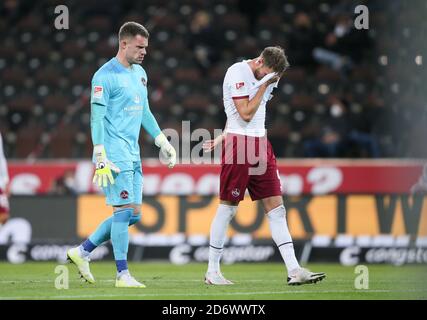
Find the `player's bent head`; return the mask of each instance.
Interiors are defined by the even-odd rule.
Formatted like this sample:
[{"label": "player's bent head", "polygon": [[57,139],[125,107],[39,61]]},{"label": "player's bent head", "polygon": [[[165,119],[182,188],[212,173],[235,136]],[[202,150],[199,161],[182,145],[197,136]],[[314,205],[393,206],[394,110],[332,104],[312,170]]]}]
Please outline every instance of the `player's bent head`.
[{"label": "player's bent head", "polygon": [[260,57],[262,58],[263,64],[264,66],[269,68],[275,72],[281,75],[285,72],[285,71],[290,65],[288,61],[287,57],[283,48],[279,46],[272,46],[270,47],[266,47],[262,52]]},{"label": "player's bent head", "polygon": [[126,39],[133,38],[138,35],[148,39],[149,37],[149,33],[146,28],[142,25],[136,22],[131,21],[125,23],[120,27],[118,36],[119,38],[119,42]]},{"label": "player's bent head", "polygon": [[146,49],[148,45],[149,32],[147,30],[144,26],[138,23],[134,22],[125,22],[121,27],[119,31],[119,51],[125,58],[129,64],[141,64],[146,54]]}]

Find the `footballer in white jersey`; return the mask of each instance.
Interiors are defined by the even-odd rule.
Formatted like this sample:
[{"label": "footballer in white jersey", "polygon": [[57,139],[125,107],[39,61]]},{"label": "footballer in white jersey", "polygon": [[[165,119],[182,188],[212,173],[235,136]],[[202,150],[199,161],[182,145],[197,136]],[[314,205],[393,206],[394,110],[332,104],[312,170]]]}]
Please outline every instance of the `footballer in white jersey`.
[{"label": "footballer in white jersey", "polygon": [[[223,83],[223,99],[225,112],[227,116],[226,137],[223,146],[220,182],[220,199],[225,202],[237,203],[243,199],[247,188],[252,200],[259,200],[276,196],[282,197],[281,185],[277,171],[276,159],[270,143],[267,138],[265,126],[266,104],[270,100],[273,89],[278,86],[279,77],[287,66],[285,62],[278,67],[269,67],[264,64],[262,58],[247,60],[233,64],[227,71]],[[257,171],[253,170],[255,163],[259,165]]]},{"label": "footballer in white jersey", "polygon": [[325,273],[313,273],[306,269],[301,268],[295,256],[292,239],[286,221],[286,210],[283,204],[281,185],[277,168],[276,159],[271,145],[267,138],[265,127],[266,104],[270,99],[272,91],[278,84],[279,80],[289,65],[283,49],[279,47],[266,47],[258,58],[235,63],[227,70],[223,85],[223,100],[227,121],[225,134],[214,140],[207,141],[204,145],[205,151],[212,151],[222,140],[222,156],[220,180],[220,203],[211,225],[208,269],[205,275],[205,283],[211,285],[230,285],[234,283],[225,278],[220,271],[220,260],[223,251],[228,225],[235,215],[239,203],[244,197],[247,189],[252,200],[261,200],[265,212],[268,219],[273,239],[279,250],[287,268],[289,285],[297,285],[317,282],[325,278]]},{"label": "footballer in white jersey", "polygon": [[268,85],[261,99],[261,101],[257,110],[249,122],[243,119],[236,107],[235,101],[241,99],[246,99],[253,100],[261,85],[272,79],[275,74],[271,72],[260,80],[257,79],[251,69],[247,60],[233,64],[227,71],[224,79],[223,88],[223,100],[226,116],[227,114],[227,132],[232,133],[257,137],[261,137],[265,135],[265,126],[266,104],[272,97],[271,93],[278,84],[278,80]]}]

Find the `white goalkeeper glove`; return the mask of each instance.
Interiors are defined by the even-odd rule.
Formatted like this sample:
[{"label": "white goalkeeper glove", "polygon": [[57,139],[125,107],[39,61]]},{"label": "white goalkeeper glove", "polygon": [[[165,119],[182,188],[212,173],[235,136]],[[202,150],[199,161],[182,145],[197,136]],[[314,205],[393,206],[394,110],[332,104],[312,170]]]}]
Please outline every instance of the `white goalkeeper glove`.
[{"label": "white goalkeeper glove", "polygon": [[99,187],[104,187],[104,188],[108,186],[108,181],[112,186],[114,183],[114,179],[111,171],[118,173],[120,173],[120,169],[109,160],[107,159],[105,149],[103,145],[94,145],[94,157],[96,166],[95,173],[93,179],[93,183],[97,183]]},{"label": "white goalkeeper glove", "polygon": [[169,168],[173,168],[175,166],[176,162],[176,152],[174,148],[169,142],[166,137],[163,133],[160,133],[155,139],[155,143],[160,149],[160,150],[167,159]]}]

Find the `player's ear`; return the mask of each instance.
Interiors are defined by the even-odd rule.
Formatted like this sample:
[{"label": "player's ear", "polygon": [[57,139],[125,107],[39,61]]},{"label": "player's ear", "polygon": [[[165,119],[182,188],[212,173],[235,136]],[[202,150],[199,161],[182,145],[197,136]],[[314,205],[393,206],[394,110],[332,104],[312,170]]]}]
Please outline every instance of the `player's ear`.
[{"label": "player's ear", "polygon": [[261,57],[260,56],[257,60],[257,65],[262,66],[264,62],[263,58]]}]

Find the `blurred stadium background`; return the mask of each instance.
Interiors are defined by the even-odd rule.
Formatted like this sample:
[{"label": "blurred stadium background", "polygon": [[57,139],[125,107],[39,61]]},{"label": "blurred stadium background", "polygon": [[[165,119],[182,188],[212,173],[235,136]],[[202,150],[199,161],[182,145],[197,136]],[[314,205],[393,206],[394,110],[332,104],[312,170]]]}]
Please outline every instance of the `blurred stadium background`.
[{"label": "blurred stadium background", "polygon": [[[132,1],[127,0],[43,1],[5,0],[0,3],[0,80],[0,126],[11,177],[10,220],[0,231],[0,260],[18,263],[29,261],[62,261],[67,247],[88,236],[102,219],[111,214],[97,188],[92,185],[89,90],[92,73],[117,52],[117,31],[123,22],[133,20],[144,24],[151,33],[148,54],[143,64],[148,73],[151,108],[161,127],[182,131],[181,121],[190,120],[191,128],[222,129],[225,122],[222,101],[222,82],[227,68],[236,61],[257,56],[265,46],[280,45],[285,48],[292,66],[281,81],[268,108],[267,129],[279,162],[290,228],[295,240],[297,255],[304,262],[330,262],[352,265],[362,263],[427,264],[427,202],[421,191],[426,190],[427,173],[422,170],[427,157],[427,116],[426,63],[427,3],[423,1],[271,0],[170,1],[162,0]],[[158,149],[143,131],[140,139],[144,168],[145,190],[142,222],[133,227],[129,257],[131,261],[161,260],[181,264],[206,261],[209,227],[216,208],[219,166],[182,164],[171,171],[158,163]],[[226,263],[253,261],[280,262],[280,256],[273,244],[261,208],[247,199],[242,204],[229,232],[228,250],[223,258]],[[355,6],[365,4],[369,9],[369,30],[356,30],[353,25]],[[69,8],[69,30],[56,30],[54,8],[63,3]],[[95,250],[94,259],[112,259],[112,248],[108,245]]]}]

